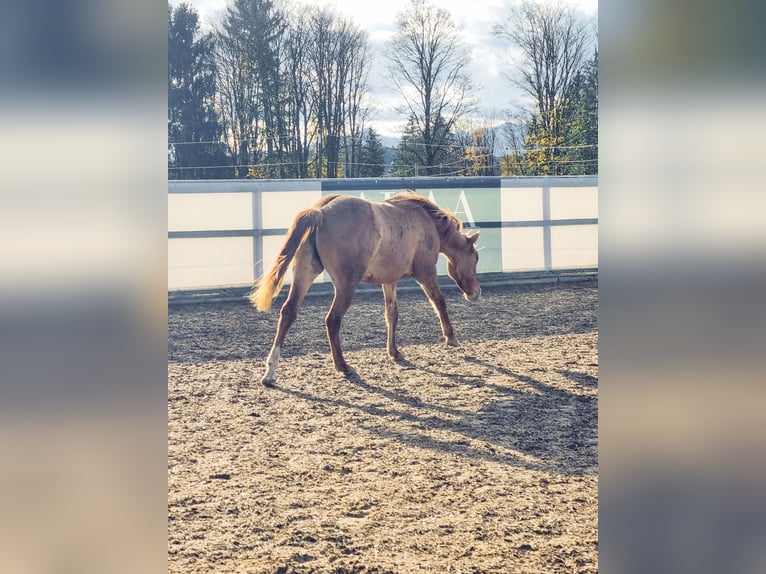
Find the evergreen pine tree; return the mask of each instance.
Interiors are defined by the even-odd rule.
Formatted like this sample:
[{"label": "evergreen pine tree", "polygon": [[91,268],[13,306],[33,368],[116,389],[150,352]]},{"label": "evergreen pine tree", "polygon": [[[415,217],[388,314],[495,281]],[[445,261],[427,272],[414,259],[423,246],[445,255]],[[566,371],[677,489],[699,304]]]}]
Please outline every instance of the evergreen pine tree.
[{"label": "evergreen pine tree", "polygon": [[568,155],[571,161],[569,173],[573,175],[598,174],[598,52],[596,48],[593,58],[585,65],[583,70],[578,76],[575,87],[576,94],[565,141],[570,151]]},{"label": "evergreen pine tree", "polygon": [[359,172],[361,177],[378,177],[383,175],[385,171],[385,149],[377,133],[374,129],[370,128],[365,131],[365,136],[361,152],[361,164]]},{"label": "evergreen pine tree", "polygon": [[215,83],[215,69],[213,61],[213,40],[210,34],[201,34],[198,13],[189,4],[181,3],[174,9],[168,4],[168,138],[169,142],[168,175],[169,179],[197,179],[229,176],[231,169],[209,166],[221,166],[229,163],[220,140],[222,132],[214,105]]}]

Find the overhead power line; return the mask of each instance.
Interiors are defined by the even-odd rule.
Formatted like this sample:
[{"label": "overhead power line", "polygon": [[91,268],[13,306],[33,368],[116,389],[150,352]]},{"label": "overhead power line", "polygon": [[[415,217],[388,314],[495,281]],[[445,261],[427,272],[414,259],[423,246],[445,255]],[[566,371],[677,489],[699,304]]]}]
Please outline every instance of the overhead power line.
[{"label": "overhead power line", "polygon": [[[275,168],[303,165],[303,162],[282,162],[280,163],[262,163],[250,164],[191,166],[168,166],[168,170],[193,170],[216,169]],[[348,166],[361,167],[392,167],[397,170],[409,168],[416,171],[431,170],[438,170],[457,167],[461,164],[471,164],[471,160],[458,160],[458,161],[431,166],[413,165],[401,165],[366,163],[353,163],[339,162],[340,167]],[[597,158],[592,159],[553,159],[534,163],[537,165],[592,164],[599,162]],[[503,166],[500,162],[480,166],[480,169],[499,169]],[[459,173],[473,168],[469,165],[465,165],[454,173]]]},{"label": "overhead power line", "polygon": [[[576,145],[562,145],[538,146],[519,148],[504,147],[504,151],[517,151],[521,152],[530,151],[541,151],[553,149],[558,150],[581,149],[598,147],[598,144],[578,144]],[[253,142],[253,138],[244,138],[240,139],[234,139],[229,142],[222,140],[192,141],[168,142],[168,146],[201,145],[212,145],[217,144],[230,145],[231,142],[243,143],[244,142]],[[416,142],[405,142],[401,139],[398,144],[407,143],[411,148],[424,147],[431,147],[448,148],[443,144],[428,144]],[[455,145],[454,147],[470,149],[473,148],[485,148],[488,146],[476,145]],[[366,138],[351,136],[339,136],[344,140],[355,140],[366,141]]]}]

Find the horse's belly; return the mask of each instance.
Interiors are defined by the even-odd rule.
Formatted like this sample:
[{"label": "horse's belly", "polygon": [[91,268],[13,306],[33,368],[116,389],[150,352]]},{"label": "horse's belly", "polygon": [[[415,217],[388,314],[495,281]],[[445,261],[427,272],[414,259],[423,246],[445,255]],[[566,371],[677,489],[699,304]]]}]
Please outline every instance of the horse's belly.
[{"label": "horse's belly", "polygon": [[378,253],[368,264],[362,276],[362,281],[367,283],[378,284],[392,283],[404,277],[412,275],[411,262],[411,258],[407,257],[403,257],[401,253],[393,253],[389,256],[385,254]]},{"label": "horse's belly", "polygon": [[362,277],[362,282],[373,284],[383,284],[395,282],[404,277],[413,275],[410,269],[385,269],[367,268]]}]

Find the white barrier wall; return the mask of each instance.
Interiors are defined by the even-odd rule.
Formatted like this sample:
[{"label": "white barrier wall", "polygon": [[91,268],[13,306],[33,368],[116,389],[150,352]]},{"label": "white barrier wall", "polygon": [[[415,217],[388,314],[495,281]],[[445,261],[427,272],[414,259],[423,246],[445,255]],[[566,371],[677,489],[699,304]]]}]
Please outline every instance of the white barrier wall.
[{"label": "white barrier wall", "polygon": [[[297,212],[311,206],[323,195],[334,193],[362,196],[372,200],[381,200],[404,189],[413,189],[457,215],[467,229],[481,228],[479,272],[557,271],[567,269],[592,269],[598,267],[598,181],[596,176],[577,177],[491,178],[398,178],[327,180],[194,180],[169,182],[168,209],[168,290],[195,289],[251,285],[260,274],[273,263],[284,241],[286,231]],[[439,267],[440,273],[445,271],[443,261]]]}]

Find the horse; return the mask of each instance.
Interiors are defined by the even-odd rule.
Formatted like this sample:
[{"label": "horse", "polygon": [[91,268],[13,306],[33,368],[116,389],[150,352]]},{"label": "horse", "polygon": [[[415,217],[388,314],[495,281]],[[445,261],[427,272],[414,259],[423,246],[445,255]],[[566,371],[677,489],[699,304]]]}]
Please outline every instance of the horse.
[{"label": "horse", "polygon": [[439,252],[446,256],[448,274],[469,302],[478,300],[481,293],[476,271],[479,256],[475,246],[479,232],[469,235],[462,233],[462,224],[455,216],[429,200],[412,192],[404,192],[380,202],[349,196],[327,195],[312,207],[298,213],[292,222],[285,242],[271,269],[258,280],[249,295],[250,302],[260,311],[269,311],[281,288],[287,268],[293,262],[293,278],[288,295],[281,309],[276,332],[261,383],[271,387],[276,381],[276,369],[287,332],[295,319],[300,305],[314,280],[323,270],[327,271],[334,285],[334,298],[324,321],[335,369],[348,376],[350,369],[343,356],[339,335],[342,319],[360,282],[381,285],[384,297],[388,356],[396,362],[403,358],[397,347],[395,334],[398,317],[397,282],[404,277],[414,277],[430,301],[440,321],[444,344],[460,346],[447,313],[445,301],[438,282],[436,267]]}]

